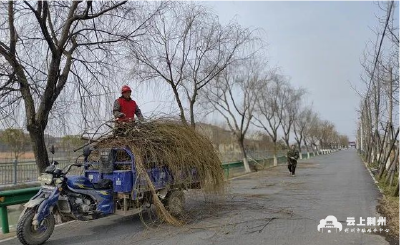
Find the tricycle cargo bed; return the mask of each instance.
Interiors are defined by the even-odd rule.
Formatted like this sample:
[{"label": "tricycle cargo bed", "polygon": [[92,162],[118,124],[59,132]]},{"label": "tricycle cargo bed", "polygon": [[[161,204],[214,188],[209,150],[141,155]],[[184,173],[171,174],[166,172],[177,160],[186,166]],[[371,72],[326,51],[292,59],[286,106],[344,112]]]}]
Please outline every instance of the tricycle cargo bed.
[{"label": "tricycle cargo bed", "polygon": [[[114,148],[110,149],[102,149],[100,152],[100,158],[90,162],[92,169],[85,169],[85,175],[92,183],[96,184],[103,179],[108,179],[112,181],[113,185],[113,191],[121,193],[129,193],[135,190],[140,192],[148,190],[148,185],[145,176],[139,174],[136,168],[134,156],[130,150],[126,148]],[[188,188],[200,188],[200,185],[197,170],[193,168],[191,171],[182,171],[174,178],[166,166],[160,167],[153,163],[147,163],[145,165],[147,173],[156,190],[167,188],[179,187]]]}]

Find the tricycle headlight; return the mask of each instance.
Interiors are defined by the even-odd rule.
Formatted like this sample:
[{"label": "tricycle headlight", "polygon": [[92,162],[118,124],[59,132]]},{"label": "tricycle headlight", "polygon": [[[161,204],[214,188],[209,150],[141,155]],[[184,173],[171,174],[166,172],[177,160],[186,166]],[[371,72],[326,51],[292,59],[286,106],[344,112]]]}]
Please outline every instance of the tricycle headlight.
[{"label": "tricycle headlight", "polygon": [[59,184],[63,182],[63,179],[61,178],[55,178],[54,180],[55,184]]},{"label": "tricycle headlight", "polygon": [[42,175],[38,177],[38,179],[41,183],[42,185],[46,184],[49,185],[51,184],[53,179],[53,175],[51,174],[42,174]]}]

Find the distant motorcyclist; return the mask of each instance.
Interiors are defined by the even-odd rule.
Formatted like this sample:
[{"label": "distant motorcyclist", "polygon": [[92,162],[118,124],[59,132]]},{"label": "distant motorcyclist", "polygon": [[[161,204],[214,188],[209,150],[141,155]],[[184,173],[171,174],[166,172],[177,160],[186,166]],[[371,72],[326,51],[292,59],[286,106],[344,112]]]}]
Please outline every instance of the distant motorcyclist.
[{"label": "distant motorcyclist", "polygon": [[288,167],[289,171],[292,176],[295,176],[295,170],[297,165],[297,161],[299,158],[299,152],[296,148],[296,146],[297,145],[293,144],[290,149],[289,149],[287,153]]}]

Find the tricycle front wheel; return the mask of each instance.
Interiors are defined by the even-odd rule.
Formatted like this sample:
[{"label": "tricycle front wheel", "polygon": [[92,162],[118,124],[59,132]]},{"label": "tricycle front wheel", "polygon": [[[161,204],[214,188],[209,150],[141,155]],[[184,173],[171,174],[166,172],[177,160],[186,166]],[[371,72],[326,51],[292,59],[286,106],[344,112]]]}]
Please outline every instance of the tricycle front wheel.
[{"label": "tricycle front wheel", "polygon": [[53,215],[51,214],[43,220],[42,225],[36,228],[32,225],[33,218],[35,214],[35,209],[27,209],[25,213],[21,217],[17,225],[17,236],[21,243],[25,245],[38,245],[42,244],[49,239],[54,230],[55,224],[55,220]]}]

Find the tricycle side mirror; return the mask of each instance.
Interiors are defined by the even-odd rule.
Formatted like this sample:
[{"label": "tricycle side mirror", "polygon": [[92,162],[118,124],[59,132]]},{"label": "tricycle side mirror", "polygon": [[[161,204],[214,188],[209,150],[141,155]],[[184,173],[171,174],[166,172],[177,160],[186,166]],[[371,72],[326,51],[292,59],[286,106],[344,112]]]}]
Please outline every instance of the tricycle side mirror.
[{"label": "tricycle side mirror", "polygon": [[90,154],[92,150],[91,147],[87,146],[86,145],[83,149],[83,154],[86,159]]},{"label": "tricycle side mirror", "polygon": [[50,151],[54,156],[55,150],[54,145],[51,145],[50,150]]}]

